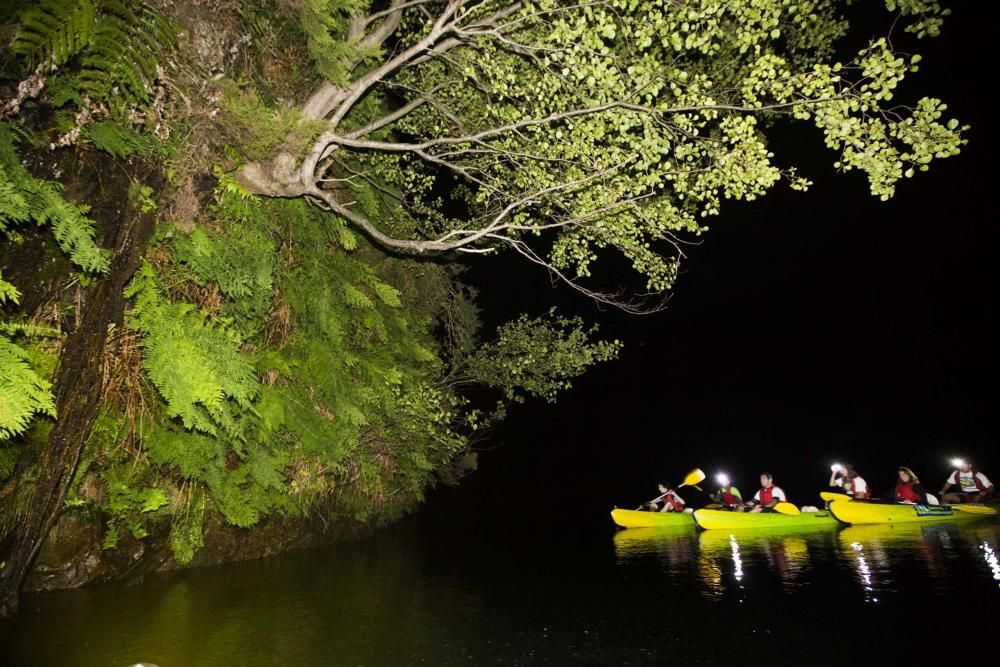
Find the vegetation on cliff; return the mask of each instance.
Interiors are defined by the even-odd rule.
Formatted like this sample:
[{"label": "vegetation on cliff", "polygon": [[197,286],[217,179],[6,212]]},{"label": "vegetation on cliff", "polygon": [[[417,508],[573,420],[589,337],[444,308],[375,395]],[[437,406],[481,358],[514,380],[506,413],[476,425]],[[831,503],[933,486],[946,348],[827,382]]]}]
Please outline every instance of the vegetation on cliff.
[{"label": "vegetation on cliff", "polygon": [[[0,592],[8,612],[44,538],[63,511],[101,525],[103,547],[165,534],[177,563],[189,562],[201,545],[207,516],[249,529],[269,517],[317,517],[364,522],[388,521],[415,504],[434,480],[453,480],[473,463],[469,444],[516,400],[554,397],[590,366],[614,358],[620,348],[580,320],[555,313],[526,313],[494,332],[481,332],[474,290],[461,283],[461,259],[501,251],[514,252],[593,299],[634,312],[656,311],[677,276],[683,239],[701,233],[726,200],[754,200],[781,181],[803,190],[810,182],[768,151],[768,135],[782,119],[810,122],[821,132],[841,169],[864,172],[876,197],[889,198],[899,180],[960,149],[964,130],[933,97],[903,107],[892,99],[899,82],[918,69],[919,56],[899,55],[885,38],[841,59],[835,45],[850,26],[830,0],[653,2],[610,0],[595,3],[331,0],[125,3],[115,0],[43,0],[13,3],[0,14],[0,488],[3,561]],[[623,257],[647,286],[636,296],[592,282],[591,267],[614,252]],[[935,35],[947,13],[936,2],[886,0],[917,36]],[[490,387],[494,399],[472,405],[465,390]]]}]

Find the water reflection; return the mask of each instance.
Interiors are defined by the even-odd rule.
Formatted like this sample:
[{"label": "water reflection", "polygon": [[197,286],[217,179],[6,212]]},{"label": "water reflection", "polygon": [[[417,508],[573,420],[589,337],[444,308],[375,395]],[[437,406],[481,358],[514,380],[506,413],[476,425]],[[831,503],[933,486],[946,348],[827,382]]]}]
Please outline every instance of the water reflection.
[{"label": "water reflection", "polygon": [[[1000,526],[994,523],[963,525],[941,523],[927,524],[900,524],[846,527],[833,530],[807,529],[781,533],[758,530],[735,531],[715,530],[697,532],[693,540],[691,531],[624,530],[614,537],[619,564],[626,564],[640,556],[654,554],[672,579],[697,578],[703,596],[711,599],[736,598],[743,601],[745,594],[779,590],[786,594],[801,594],[803,589],[830,575],[829,568],[850,573],[865,603],[876,604],[888,594],[901,594],[903,582],[937,594],[949,594],[959,586],[962,579],[971,576],[1000,582]],[[969,562],[976,563],[974,572],[969,569]]]},{"label": "water reflection", "polygon": [[979,546],[983,553],[983,557],[992,574],[994,581],[1000,581],[1000,562],[998,559],[996,552],[990,544],[985,542]]},{"label": "water reflection", "polygon": [[872,572],[864,553],[864,546],[859,542],[853,542],[849,545],[855,553],[857,574],[862,586],[864,593],[864,598],[866,602],[877,603],[879,599],[872,594],[874,590]]},{"label": "water reflection", "polygon": [[841,554],[853,560],[865,601],[878,602],[878,594],[898,590],[892,571],[916,566],[923,571],[922,585],[928,585],[937,590],[943,590],[952,585],[953,571],[952,565],[954,553],[963,540],[959,528],[953,524],[892,524],[888,525],[855,526],[847,527],[840,532]]},{"label": "water reflection", "polygon": [[615,534],[614,540],[615,550],[619,563],[641,559],[654,560],[662,571],[673,581],[679,582],[688,579],[691,563],[696,560],[697,540],[695,530],[691,525],[667,528],[644,528],[623,530]]},{"label": "water reflection", "polygon": [[787,591],[809,583],[807,575],[810,568],[810,541],[823,540],[828,531],[817,532],[812,530],[782,534],[776,534],[770,531],[716,531],[703,531],[699,536],[699,571],[703,574],[702,581],[711,596],[718,597],[725,593],[726,587],[722,572],[730,573],[738,591],[743,589],[743,585],[752,575],[756,581],[758,572],[762,577],[777,575],[781,587]]}]

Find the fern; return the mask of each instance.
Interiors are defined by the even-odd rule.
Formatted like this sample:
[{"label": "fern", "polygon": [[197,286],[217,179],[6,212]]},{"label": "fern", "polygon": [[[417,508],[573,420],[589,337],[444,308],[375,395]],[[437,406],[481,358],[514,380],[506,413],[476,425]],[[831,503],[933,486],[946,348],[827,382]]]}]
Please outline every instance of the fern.
[{"label": "fern", "polygon": [[190,502],[184,513],[175,516],[172,522],[169,538],[170,547],[176,561],[183,565],[190,563],[198,549],[203,545],[203,524],[205,505],[205,499],[203,494],[198,492]]},{"label": "fern", "polygon": [[128,108],[148,104],[152,97],[152,84],[157,77],[157,69],[165,48],[172,48],[176,41],[172,24],[143,3],[129,3],[118,0],[44,0],[21,14],[19,29],[12,48],[14,52],[22,56],[31,69],[41,66],[56,69],[78,58],[81,70],[77,78],[82,93],[94,101],[102,101],[122,115]]},{"label": "fern", "polygon": [[0,206],[0,232],[5,230],[7,224],[32,221],[39,225],[50,225],[60,248],[83,270],[98,273],[108,271],[108,253],[95,244],[95,223],[87,217],[88,207],[72,204],[61,196],[61,184],[32,177],[20,163],[14,147],[13,135],[7,125],[0,123]]},{"label": "fern", "polygon": [[[227,236],[200,226],[188,235],[175,240],[175,258],[194,273],[194,281],[198,284],[217,283],[221,292],[231,301],[225,311],[250,333],[254,333],[262,327],[265,314],[272,304],[274,274],[277,266],[275,244],[262,230],[262,220],[243,218],[236,221],[243,223],[232,226]],[[239,200],[233,195],[225,195],[225,199]],[[231,201],[230,208],[237,203]]]},{"label": "fern", "polygon": [[239,336],[220,322],[212,323],[191,304],[173,303],[160,292],[153,267],[147,263],[141,267],[125,295],[136,298],[128,326],[145,333],[142,343],[145,370],[166,403],[168,416],[180,418],[185,427],[212,435],[238,436],[238,414],[242,411],[250,411],[257,388],[253,367],[239,352]]},{"label": "fern", "polygon": [[86,126],[81,134],[93,143],[95,147],[106,152],[115,157],[120,158],[151,153],[157,149],[157,143],[153,137],[135,131],[112,122],[103,121]]},{"label": "fern", "polygon": [[55,417],[55,408],[50,384],[35,371],[27,362],[27,352],[0,333],[0,441],[6,440],[25,431],[36,414],[40,413]]},{"label": "fern", "polygon": [[20,293],[14,285],[4,280],[0,272],[0,305],[9,302],[16,304],[19,303]]},{"label": "fern", "polygon": [[51,70],[59,67],[80,53],[92,40],[97,21],[97,8],[92,0],[44,0],[36,6],[28,9],[20,16],[20,26],[12,48],[15,53],[25,57],[31,70],[40,65],[48,65]]}]

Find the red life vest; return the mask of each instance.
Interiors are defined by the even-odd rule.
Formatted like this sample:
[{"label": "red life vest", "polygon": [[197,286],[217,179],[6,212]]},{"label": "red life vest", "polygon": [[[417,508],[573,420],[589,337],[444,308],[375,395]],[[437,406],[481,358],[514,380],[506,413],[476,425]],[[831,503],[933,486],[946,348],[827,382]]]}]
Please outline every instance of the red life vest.
[{"label": "red life vest", "polygon": [[671,491],[666,494],[665,498],[665,502],[669,503],[675,512],[682,512],[685,508],[684,503],[680,501],[676,495]]},{"label": "red life vest", "polygon": [[914,484],[910,482],[898,484],[896,488],[896,497],[897,501],[905,501],[917,503],[921,502],[921,497],[914,489]]},{"label": "red life vest", "polygon": [[[978,477],[978,472],[975,468],[971,468],[970,470],[976,487],[980,493],[987,493],[987,488]],[[954,472],[957,487],[958,486],[961,491],[963,491],[961,484],[961,477],[962,473],[959,469]]]},{"label": "red life vest", "polygon": [[733,506],[738,505],[741,501],[741,499],[734,495],[731,491],[731,485],[728,485],[722,489],[722,503],[727,506]]},{"label": "red life vest", "polygon": [[767,488],[762,488],[760,491],[760,503],[765,506],[771,503],[773,494],[775,490],[780,487],[773,485]]}]

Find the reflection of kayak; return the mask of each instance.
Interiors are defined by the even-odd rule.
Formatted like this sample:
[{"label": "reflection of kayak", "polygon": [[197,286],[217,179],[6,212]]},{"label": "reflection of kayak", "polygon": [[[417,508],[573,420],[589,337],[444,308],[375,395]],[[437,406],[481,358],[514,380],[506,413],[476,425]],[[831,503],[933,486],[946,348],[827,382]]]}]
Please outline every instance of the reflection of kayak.
[{"label": "reflection of kayak", "polygon": [[836,526],[837,522],[829,512],[805,512],[794,516],[773,512],[764,512],[756,513],[706,509],[701,509],[694,513],[695,520],[699,526],[707,530],[718,529],[734,530],[745,529],[765,529],[778,530],[786,528],[831,527]]},{"label": "reflection of kayak", "polygon": [[669,527],[651,528],[634,528],[616,532],[613,538],[616,552],[619,557],[626,557],[650,553],[669,553],[686,544],[694,545],[695,535],[688,524],[675,524]]},{"label": "reflection of kayak", "polygon": [[779,545],[792,546],[794,551],[801,550],[812,535],[831,533],[831,529],[839,525],[835,520],[829,521],[820,520],[804,525],[779,527],[775,526],[722,530],[706,530],[698,532],[699,544],[703,553],[713,556],[726,555],[731,551],[732,541],[736,541],[738,548],[760,548]]},{"label": "reflection of kayak", "polygon": [[631,510],[616,508],[611,513],[613,521],[619,526],[627,528],[659,528],[675,526],[693,526],[693,521],[690,514],[675,512],[656,512]]},{"label": "reflection of kayak", "polygon": [[675,526],[693,526],[693,521],[690,514],[675,512],[655,512],[630,510],[616,508],[611,513],[613,521],[619,526],[627,528],[651,528]]},{"label": "reflection of kayak", "polygon": [[949,529],[947,525],[940,522],[928,524],[919,522],[904,522],[898,523],[855,525],[845,527],[839,534],[842,544],[849,546],[855,543],[864,545],[876,544],[901,543],[919,541],[928,536],[946,534]]},{"label": "reflection of kayak", "polygon": [[993,508],[980,505],[923,505],[835,501],[830,506],[830,512],[840,521],[854,525],[861,524],[882,524],[912,522],[951,522],[997,515],[997,511]]}]

